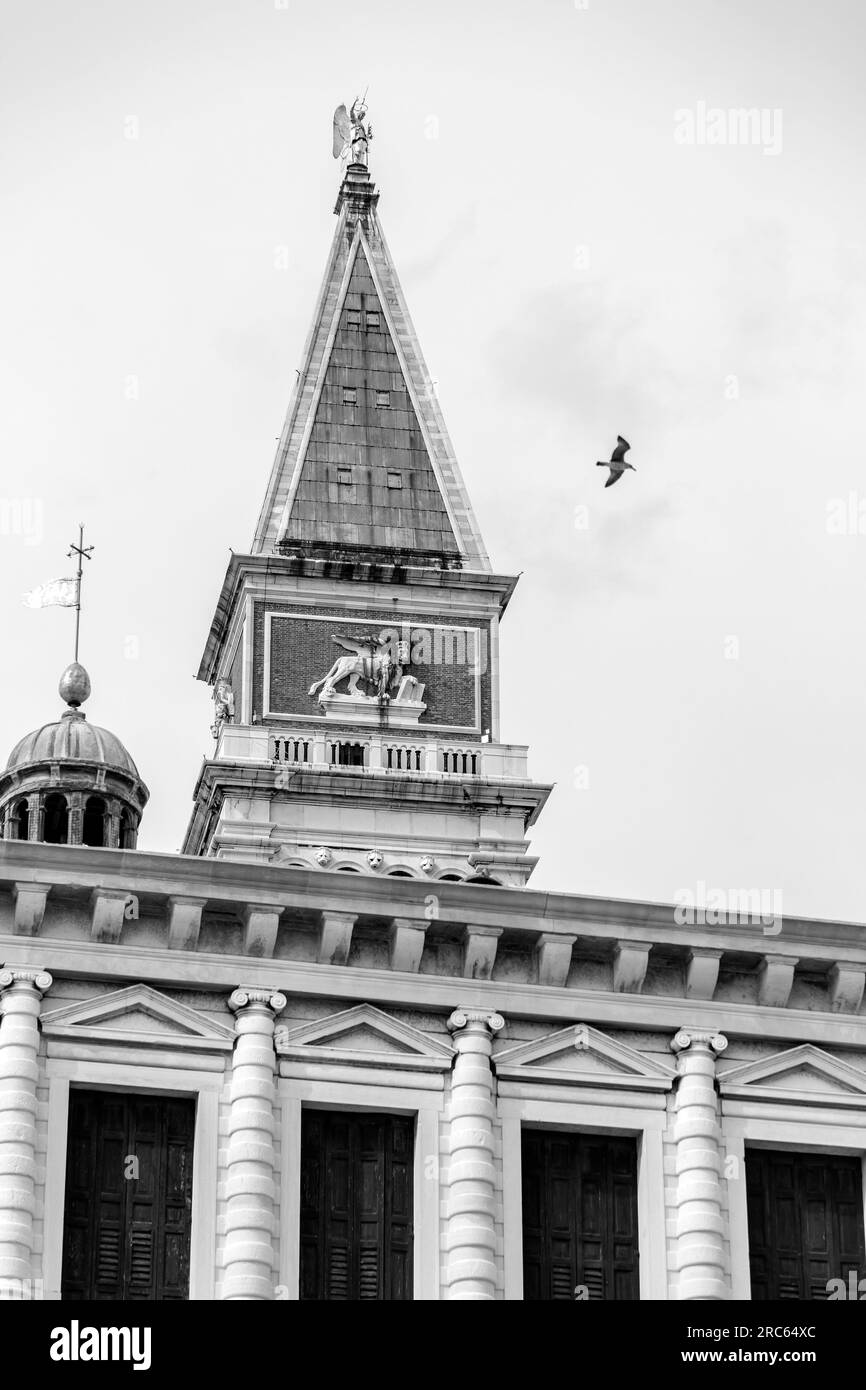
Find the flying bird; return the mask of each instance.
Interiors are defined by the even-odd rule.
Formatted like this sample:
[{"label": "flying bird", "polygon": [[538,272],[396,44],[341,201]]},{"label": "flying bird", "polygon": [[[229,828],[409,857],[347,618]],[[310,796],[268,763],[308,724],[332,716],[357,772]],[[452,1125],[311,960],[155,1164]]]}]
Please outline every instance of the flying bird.
[{"label": "flying bird", "polygon": [[604,488],[610,487],[620,479],[627,468],[636,471],[633,465],[625,461],[625,454],[632,446],[621,436],[617,436],[617,444],[612,453],[610,461],[597,461],[597,466],[607,467],[609,471],[609,477]]}]

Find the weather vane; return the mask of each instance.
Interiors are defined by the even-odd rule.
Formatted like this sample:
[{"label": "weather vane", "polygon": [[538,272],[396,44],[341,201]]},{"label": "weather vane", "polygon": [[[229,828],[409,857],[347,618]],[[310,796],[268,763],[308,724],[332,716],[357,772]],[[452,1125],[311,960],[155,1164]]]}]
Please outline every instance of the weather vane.
[{"label": "weather vane", "polygon": [[83,542],[84,528],[80,523],[78,544],[71,543],[67,558],[78,557],[77,574],[73,577],[68,576],[52,580],[37,587],[23,595],[23,603],[30,608],[43,608],[51,606],[74,607],[76,611],[74,661],[78,663],[81,599],[81,588],[83,573],[83,561],[91,558],[94,545],[85,547]]},{"label": "weather vane", "polygon": [[76,609],[75,632],[75,644],[74,661],[78,662],[81,601],[81,585],[83,573],[83,560],[92,558],[93,545],[84,548],[83,542],[84,528],[80,523],[78,545],[72,544],[67,554],[69,559],[74,555],[78,555],[78,562],[75,611]]},{"label": "weather vane", "polygon": [[355,98],[348,113],[345,104],[341,104],[335,111],[333,121],[333,146],[332,150],[334,158],[346,159],[351,149],[352,163],[367,167],[368,146],[373,137],[372,124],[365,125],[367,113],[365,90],[364,96]]}]

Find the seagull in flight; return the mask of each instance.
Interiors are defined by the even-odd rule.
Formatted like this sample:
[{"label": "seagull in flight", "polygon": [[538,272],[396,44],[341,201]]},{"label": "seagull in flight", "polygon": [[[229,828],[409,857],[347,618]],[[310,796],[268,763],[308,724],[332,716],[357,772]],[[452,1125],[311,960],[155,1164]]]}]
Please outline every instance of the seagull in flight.
[{"label": "seagull in flight", "polygon": [[621,436],[617,436],[617,444],[612,453],[610,461],[597,461],[597,466],[609,467],[609,477],[604,488],[610,487],[620,479],[627,468],[636,471],[633,465],[625,461],[624,455],[632,446]]}]

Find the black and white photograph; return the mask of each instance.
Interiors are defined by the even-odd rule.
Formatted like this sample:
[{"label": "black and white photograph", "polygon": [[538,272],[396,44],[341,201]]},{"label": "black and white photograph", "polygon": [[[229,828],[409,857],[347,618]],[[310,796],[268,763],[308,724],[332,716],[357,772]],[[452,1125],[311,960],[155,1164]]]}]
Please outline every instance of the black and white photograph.
[{"label": "black and white photograph", "polygon": [[660,1316],[667,1368],[716,1363],[830,1366],[826,1316],[793,1304],[866,1300],[866,889],[864,883],[866,484],[860,417],[866,379],[866,12],[856,0],[364,0],[3,0],[0,4],[0,382],[0,1295],[8,1316],[40,1316],[35,1365],[59,1379],[101,1362],[159,1375],[187,1317],[220,1372],[219,1329],[252,1327],[239,1310],[157,1310],[157,1303],[569,1301],[587,1347],[617,1340],[641,1368],[641,1332]]}]

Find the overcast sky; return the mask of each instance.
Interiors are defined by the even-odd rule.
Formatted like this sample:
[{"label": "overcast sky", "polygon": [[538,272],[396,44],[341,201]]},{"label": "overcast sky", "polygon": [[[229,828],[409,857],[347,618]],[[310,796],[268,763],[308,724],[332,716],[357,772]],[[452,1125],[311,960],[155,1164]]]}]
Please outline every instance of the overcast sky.
[{"label": "overcast sky", "polygon": [[[193,681],[230,550],[248,549],[332,236],[338,170],[330,155],[332,110],[368,84],[379,210],[495,569],[523,575],[502,628],[503,739],[531,744],[531,772],[558,785],[533,836],[536,887],[661,900],[696,886],[781,890],[786,913],[864,920],[866,474],[860,432],[866,337],[863,44],[866,21],[858,0],[471,0],[370,0],[175,0],[3,3],[0,53],[2,356],[0,563],[4,745],[61,712],[55,684],[72,651],[72,613],[24,609],[21,592],[70,570],[64,553],[82,518],[97,549],[86,579],[81,652],[95,685],[86,713],[124,739],[151,790],[140,846],[177,850],[213,715],[209,689]],[[596,466],[620,434],[630,439],[636,471],[607,492]],[[742,107],[766,113],[750,143],[697,143],[709,130],[739,139],[725,113]]]}]

